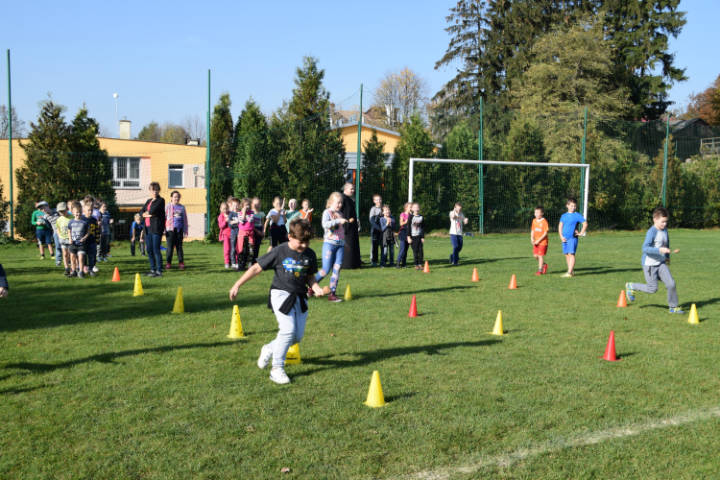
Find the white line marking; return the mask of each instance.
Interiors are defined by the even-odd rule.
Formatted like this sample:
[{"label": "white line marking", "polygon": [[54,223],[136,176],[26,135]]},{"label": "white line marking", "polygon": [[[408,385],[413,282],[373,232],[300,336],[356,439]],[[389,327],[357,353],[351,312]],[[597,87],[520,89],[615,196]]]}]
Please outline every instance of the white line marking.
[{"label": "white line marking", "polygon": [[595,432],[577,434],[569,438],[553,440],[534,446],[519,449],[509,453],[491,456],[481,456],[474,462],[462,465],[418,472],[396,478],[406,479],[429,480],[446,480],[457,474],[468,474],[476,472],[484,468],[494,466],[507,467],[518,461],[528,458],[565,449],[597,444],[605,441],[633,436],[654,430],[677,426],[710,419],[720,417],[720,407],[691,411],[667,418],[644,423],[638,423]]}]

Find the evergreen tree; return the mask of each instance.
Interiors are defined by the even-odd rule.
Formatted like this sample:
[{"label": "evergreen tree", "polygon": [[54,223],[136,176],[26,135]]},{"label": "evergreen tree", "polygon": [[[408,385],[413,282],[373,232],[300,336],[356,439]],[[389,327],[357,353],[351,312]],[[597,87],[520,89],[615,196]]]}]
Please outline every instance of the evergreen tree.
[{"label": "evergreen tree", "polygon": [[345,150],[338,130],[331,130],[328,120],[330,110],[329,94],[323,86],[324,70],[318,68],[317,59],[305,56],[302,67],[296,69],[295,87],[292,98],[285,108],[278,113],[273,123],[273,131],[277,127],[278,164],[283,183],[282,194],[287,197],[303,198],[308,197],[314,205],[324,205],[329,193],[341,189],[347,165],[345,158]]},{"label": "evergreen tree", "polygon": [[[220,205],[232,192],[231,175],[234,157],[234,128],[230,109],[231,101],[228,93],[223,93],[214,108],[210,129],[210,210],[208,214],[211,219],[218,215]],[[208,237],[214,239],[218,238],[218,227],[216,222],[211,221]]]},{"label": "evergreen tree", "polygon": [[235,153],[233,188],[234,195],[239,198],[256,196],[267,202],[276,194],[278,186],[277,163],[274,150],[271,146],[269,127],[267,120],[256,103],[251,99],[246,102],[245,107],[238,119],[235,131],[236,146]]},{"label": "evergreen tree", "polygon": [[156,121],[152,121],[141,129],[136,138],[139,140],[145,141],[160,142],[163,133],[161,128]]},{"label": "evergreen tree", "polygon": [[4,234],[6,230],[8,223],[8,218],[9,202],[4,200],[3,188],[3,184],[0,179],[0,243],[3,243],[5,236]]},{"label": "evergreen tree", "polygon": [[[441,206],[441,211],[450,211],[458,201],[462,203],[465,215],[473,221],[469,228],[478,227],[473,220],[479,213],[479,169],[477,165],[459,164],[450,164],[449,174],[450,178],[450,191],[447,204]],[[473,160],[478,158],[478,137],[467,121],[461,121],[455,125],[446,138],[441,153],[444,158]]]},{"label": "evergreen tree", "polygon": [[383,202],[387,203],[388,199],[385,198],[385,171],[388,154],[383,153],[385,144],[378,139],[376,130],[372,130],[372,134],[369,140],[364,143],[363,150],[364,150],[361,167],[361,198],[360,212],[367,212],[373,204],[372,199],[373,195],[378,194],[383,197]]}]

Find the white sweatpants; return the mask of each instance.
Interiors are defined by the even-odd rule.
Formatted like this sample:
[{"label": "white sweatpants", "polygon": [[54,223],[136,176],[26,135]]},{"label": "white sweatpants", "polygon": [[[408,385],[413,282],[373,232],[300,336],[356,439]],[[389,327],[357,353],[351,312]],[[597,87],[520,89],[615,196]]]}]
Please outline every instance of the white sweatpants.
[{"label": "white sweatpants", "polygon": [[270,293],[271,304],[277,320],[279,329],[276,338],[270,344],[273,352],[272,367],[284,367],[285,359],[289,347],[296,343],[299,343],[303,337],[308,313],[308,311],[302,313],[300,305],[300,299],[298,298],[295,303],[289,314],[283,314],[279,309],[290,293],[284,290],[272,289]]}]

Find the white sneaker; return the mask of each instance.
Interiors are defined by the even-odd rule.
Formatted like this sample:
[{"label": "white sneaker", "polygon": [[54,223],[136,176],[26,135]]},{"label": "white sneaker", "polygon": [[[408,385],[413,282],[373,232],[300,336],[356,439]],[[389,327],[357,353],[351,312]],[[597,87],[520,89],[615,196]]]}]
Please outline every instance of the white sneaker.
[{"label": "white sneaker", "polygon": [[257,366],[261,369],[265,369],[272,358],[273,352],[270,344],[265,344],[261,349],[261,351],[257,361]]},{"label": "white sneaker", "polygon": [[282,367],[273,367],[270,372],[270,377],[269,375],[270,380],[278,384],[289,384],[290,380],[286,373]]},{"label": "white sneaker", "polygon": [[98,267],[96,266],[94,266],[92,270],[94,273],[98,273],[99,271]]}]

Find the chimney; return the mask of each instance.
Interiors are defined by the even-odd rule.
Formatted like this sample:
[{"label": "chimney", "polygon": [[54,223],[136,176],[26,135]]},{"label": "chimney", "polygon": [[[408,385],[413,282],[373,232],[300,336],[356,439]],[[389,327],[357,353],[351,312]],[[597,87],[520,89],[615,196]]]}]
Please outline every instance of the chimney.
[{"label": "chimney", "polygon": [[119,121],[119,139],[124,139],[129,140],[131,137],[131,120],[124,119]]}]

